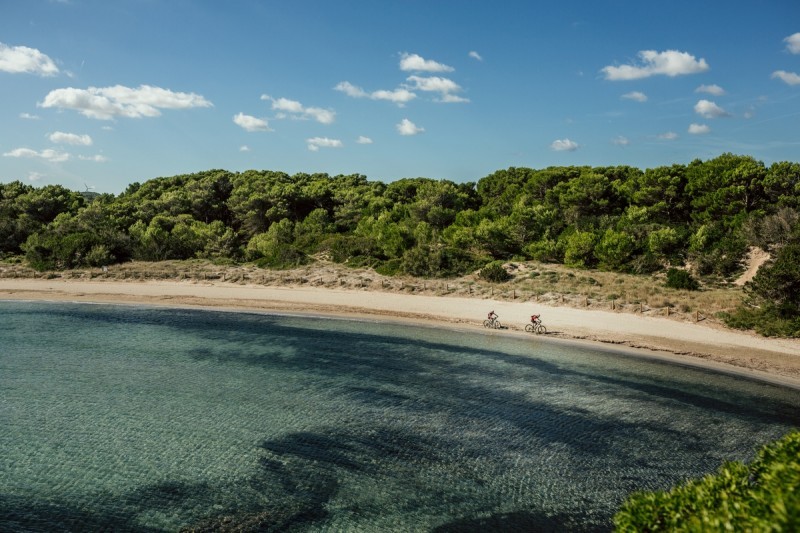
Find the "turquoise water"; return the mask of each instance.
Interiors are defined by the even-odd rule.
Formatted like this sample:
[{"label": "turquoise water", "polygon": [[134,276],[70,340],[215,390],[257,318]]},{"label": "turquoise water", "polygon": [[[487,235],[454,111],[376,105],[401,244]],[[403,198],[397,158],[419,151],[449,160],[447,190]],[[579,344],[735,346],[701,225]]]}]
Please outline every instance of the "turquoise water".
[{"label": "turquoise water", "polygon": [[756,448],[800,425],[800,393],[744,379],[530,337],[525,339],[369,322],[86,304],[0,302],[0,531],[176,531],[183,528],[294,531],[372,531],[609,530],[614,512],[629,491],[661,488],[716,470],[723,460],[749,460]]}]

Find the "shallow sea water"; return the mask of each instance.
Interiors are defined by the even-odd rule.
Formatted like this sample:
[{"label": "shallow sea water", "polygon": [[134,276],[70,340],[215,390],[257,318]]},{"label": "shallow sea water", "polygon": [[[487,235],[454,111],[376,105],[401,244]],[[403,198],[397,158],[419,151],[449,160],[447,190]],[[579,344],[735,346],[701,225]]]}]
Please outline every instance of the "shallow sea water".
[{"label": "shallow sea water", "polygon": [[611,517],[630,491],[661,489],[716,470],[724,460],[750,460],[758,447],[800,425],[800,392],[731,376],[531,337],[526,339],[372,322],[195,310],[40,302],[0,302],[0,531],[177,531],[183,528],[294,531],[602,531],[611,529]]}]

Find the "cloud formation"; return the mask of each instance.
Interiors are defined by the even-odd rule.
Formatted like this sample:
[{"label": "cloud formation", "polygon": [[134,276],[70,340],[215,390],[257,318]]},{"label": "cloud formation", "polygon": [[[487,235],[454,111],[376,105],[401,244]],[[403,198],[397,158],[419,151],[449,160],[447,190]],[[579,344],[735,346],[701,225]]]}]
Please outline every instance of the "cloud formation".
[{"label": "cloud formation", "polygon": [[108,160],[109,159],[102,155],[86,156],[80,155],[79,154],[78,159],[85,161],[89,161],[101,163],[103,162],[107,162]]},{"label": "cloud formation", "polygon": [[62,162],[70,159],[70,155],[65,152],[61,152],[51,149],[46,149],[39,152],[26,148],[18,148],[3,154],[4,157],[24,158],[38,158],[53,162]]},{"label": "cloud formation", "polygon": [[688,133],[696,135],[709,133],[711,130],[709,126],[703,124],[691,123],[688,129]]},{"label": "cloud formation", "polygon": [[399,88],[392,91],[386,90],[379,90],[369,93],[347,81],[343,81],[336,85],[334,89],[354,98],[366,98],[374,100],[381,100],[391,102],[401,106],[417,97],[417,95],[405,88]]},{"label": "cloud formation", "polygon": [[438,101],[446,103],[462,103],[469,102],[469,100],[460,96],[453,94],[462,90],[458,84],[447,78],[435,76],[427,77],[413,76],[409,76],[406,81],[410,83],[410,89],[428,92],[436,92],[440,93],[440,97]]},{"label": "cloud formation", "polygon": [[694,111],[699,115],[705,118],[718,118],[731,116],[729,113],[712,101],[701,99],[694,107]]},{"label": "cloud formation", "polygon": [[314,137],[306,140],[307,144],[308,150],[317,152],[321,147],[330,148],[339,148],[343,146],[342,141],[337,139],[332,139],[325,137]]},{"label": "cloud formation", "polygon": [[41,76],[54,76],[58,74],[59,70],[54,61],[49,57],[38,50],[24,46],[18,46],[12,47],[0,42],[0,71],[11,73],[26,73],[35,74]]},{"label": "cloud formation", "polygon": [[233,122],[248,132],[267,131],[271,131],[268,124],[268,121],[252,116],[240,112],[233,117]]},{"label": "cloud formation", "polygon": [[630,143],[629,139],[623,136],[618,136],[612,140],[612,144],[619,146],[628,146]]},{"label": "cloud formation", "polygon": [[661,140],[674,140],[678,138],[678,134],[670,131],[671,132],[666,132],[658,135],[657,138]]},{"label": "cloud formation", "polygon": [[93,142],[90,136],[85,134],[83,135],[79,135],[71,133],[58,132],[51,133],[48,137],[51,142],[55,143],[75,145],[91,146]]},{"label": "cloud formation", "polygon": [[665,75],[671,77],[682,75],[698,73],[707,71],[709,67],[704,59],[697,59],[689,53],[675,50],[669,50],[662,52],[651,50],[645,50],[638,53],[640,64],[636,65],[606,66],[601,70],[605,75],[606,80],[630,80],[646,78],[656,75]]},{"label": "cloud formation", "polygon": [[723,88],[715,84],[710,85],[701,85],[694,91],[697,93],[705,93],[710,94],[714,96],[720,96],[726,94]]},{"label": "cloud formation", "polygon": [[359,136],[356,141],[357,144],[372,144],[373,142],[374,141],[370,138],[365,136]]},{"label": "cloud formation", "polygon": [[38,106],[44,108],[72,109],[90,118],[108,120],[118,117],[135,118],[161,116],[161,109],[186,109],[198,107],[212,107],[212,103],[201,96],[194,93],[175,92],[163,88],[144,85],[134,88],[118,85],[104,88],[90,87],[88,89],[64,88],[51,91]]},{"label": "cloud formation", "polygon": [[787,43],[786,48],[790,53],[795,54],[800,54],[800,32],[790,35],[783,40]]},{"label": "cloud formation", "polygon": [[451,72],[455,70],[453,67],[431,60],[427,60],[416,54],[402,53],[399,66],[402,71],[442,72]]},{"label": "cloud formation", "polygon": [[555,151],[574,151],[578,149],[579,145],[575,142],[567,138],[568,139],[562,139],[556,140],[551,143],[550,148]]},{"label": "cloud formation", "polygon": [[622,99],[627,99],[639,102],[646,102],[649,98],[643,93],[638,91],[634,91],[622,95]]},{"label": "cloud formation", "polygon": [[400,135],[407,136],[411,136],[423,133],[425,129],[417,126],[407,118],[405,118],[395,126]]},{"label": "cloud formation", "polygon": [[468,55],[469,57],[474,59],[478,61],[483,61],[483,59],[481,55],[476,51],[470,51]]},{"label": "cloud formation", "polygon": [[773,72],[771,78],[775,79],[776,78],[781,80],[789,85],[796,85],[800,84],[800,75],[792,72],[788,72],[783,70],[780,70]]},{"label": "cloud formation", "polygon": [[330,124],[334,122],[336,114],[333,110],[314,107],[305,107],[300,102],[281,97],[276,99],[265,94],[261,96],[261,100],[268,100],[272,102],[272,109],[279,112],[278,118],[312,119],[323,124]]}]

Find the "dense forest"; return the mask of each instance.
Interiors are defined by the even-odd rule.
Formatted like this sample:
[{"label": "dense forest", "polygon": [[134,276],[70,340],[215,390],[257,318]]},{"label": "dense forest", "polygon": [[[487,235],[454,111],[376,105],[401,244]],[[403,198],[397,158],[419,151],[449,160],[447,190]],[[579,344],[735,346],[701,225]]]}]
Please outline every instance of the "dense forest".
[{"label": "dense forest", "polygon": [[[269,268],[288,268],[321,256],[352,266],[370,266],[382,273],[432,277],[454,276],[480,268],[494,261],[530,259],[576,267],[645,274],[688,266],[692,276],[708,280],[729,280],[741,270],[748,248],[755,245],[771,253],[773,260],[747,288],[750,306],[782,320],[800,316],[800,163],[782,162],[767,166],[751,157],[727,153],[710,160],[641,170],[630,166],[517,168],[496,171],[473,184],[423,178],[403,179],[386,184],[361,175],[289,174],[273,171],[232,172],[216,170],[132,183],[121,195],[76,193],[57,185],[35,188],[17,181],[0,185],[0,258],[22,257],[37,270],[80,268],[136,260],[204,258],[226,262],[251,262]],[[753,312],[743,312],[730,319],[741,327],[752,327]],[[790,320],[789,330],[800,330],[800,323]]]}]

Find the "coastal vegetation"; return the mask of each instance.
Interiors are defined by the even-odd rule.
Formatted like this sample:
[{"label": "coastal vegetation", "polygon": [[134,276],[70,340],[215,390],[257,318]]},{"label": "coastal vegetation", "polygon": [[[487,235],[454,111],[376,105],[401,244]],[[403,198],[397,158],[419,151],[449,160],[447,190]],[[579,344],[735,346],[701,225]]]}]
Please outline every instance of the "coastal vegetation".
[{"label": "coastal vegetation", "polygon": [[637,493],[630,495],[614,519],[616,531],[624,532],[653,531],[797,531],[800,527],[800,491],[796,490],[800,482],[800,431],[795,430],[781,439],[762,448],[750,465],[739,462],[729,462],[722,465],[717,473],[690,481],[669,491]]},{"label": "coastal vegetation", "polygon": [[79,193],[57,185],[36,188],[17,181],[0,185],[0,257],[22,257],[33,268],[40,271],[95,267],[128,262],[203,259],[226,264],[249,263],[269,269],[297,268],[320,256],[349,267],[368,267],[383,275],[448,278],[480,270],[484,279],[500,283],[502,263],[525,260],[631,275],[668,274],[667,285],[679,289],[704,289],[730,282],[740,274],[748,251],[755,246],[770,253],[771,259],[745,287],[743,307],[724,316],[729,324],[773,335],[800,335],[800,269],[797,257],[800,244],[800,163],[781,162],[767,166],[751,157],[727,153],[710,160],[641,170],[630,166],[521,168],[501,169],[472,184],[412,177],[388,183],[368,180],[364,175],[288,174],[276,171],[234,172],[215,170],[132,183],[120,195]]}]

